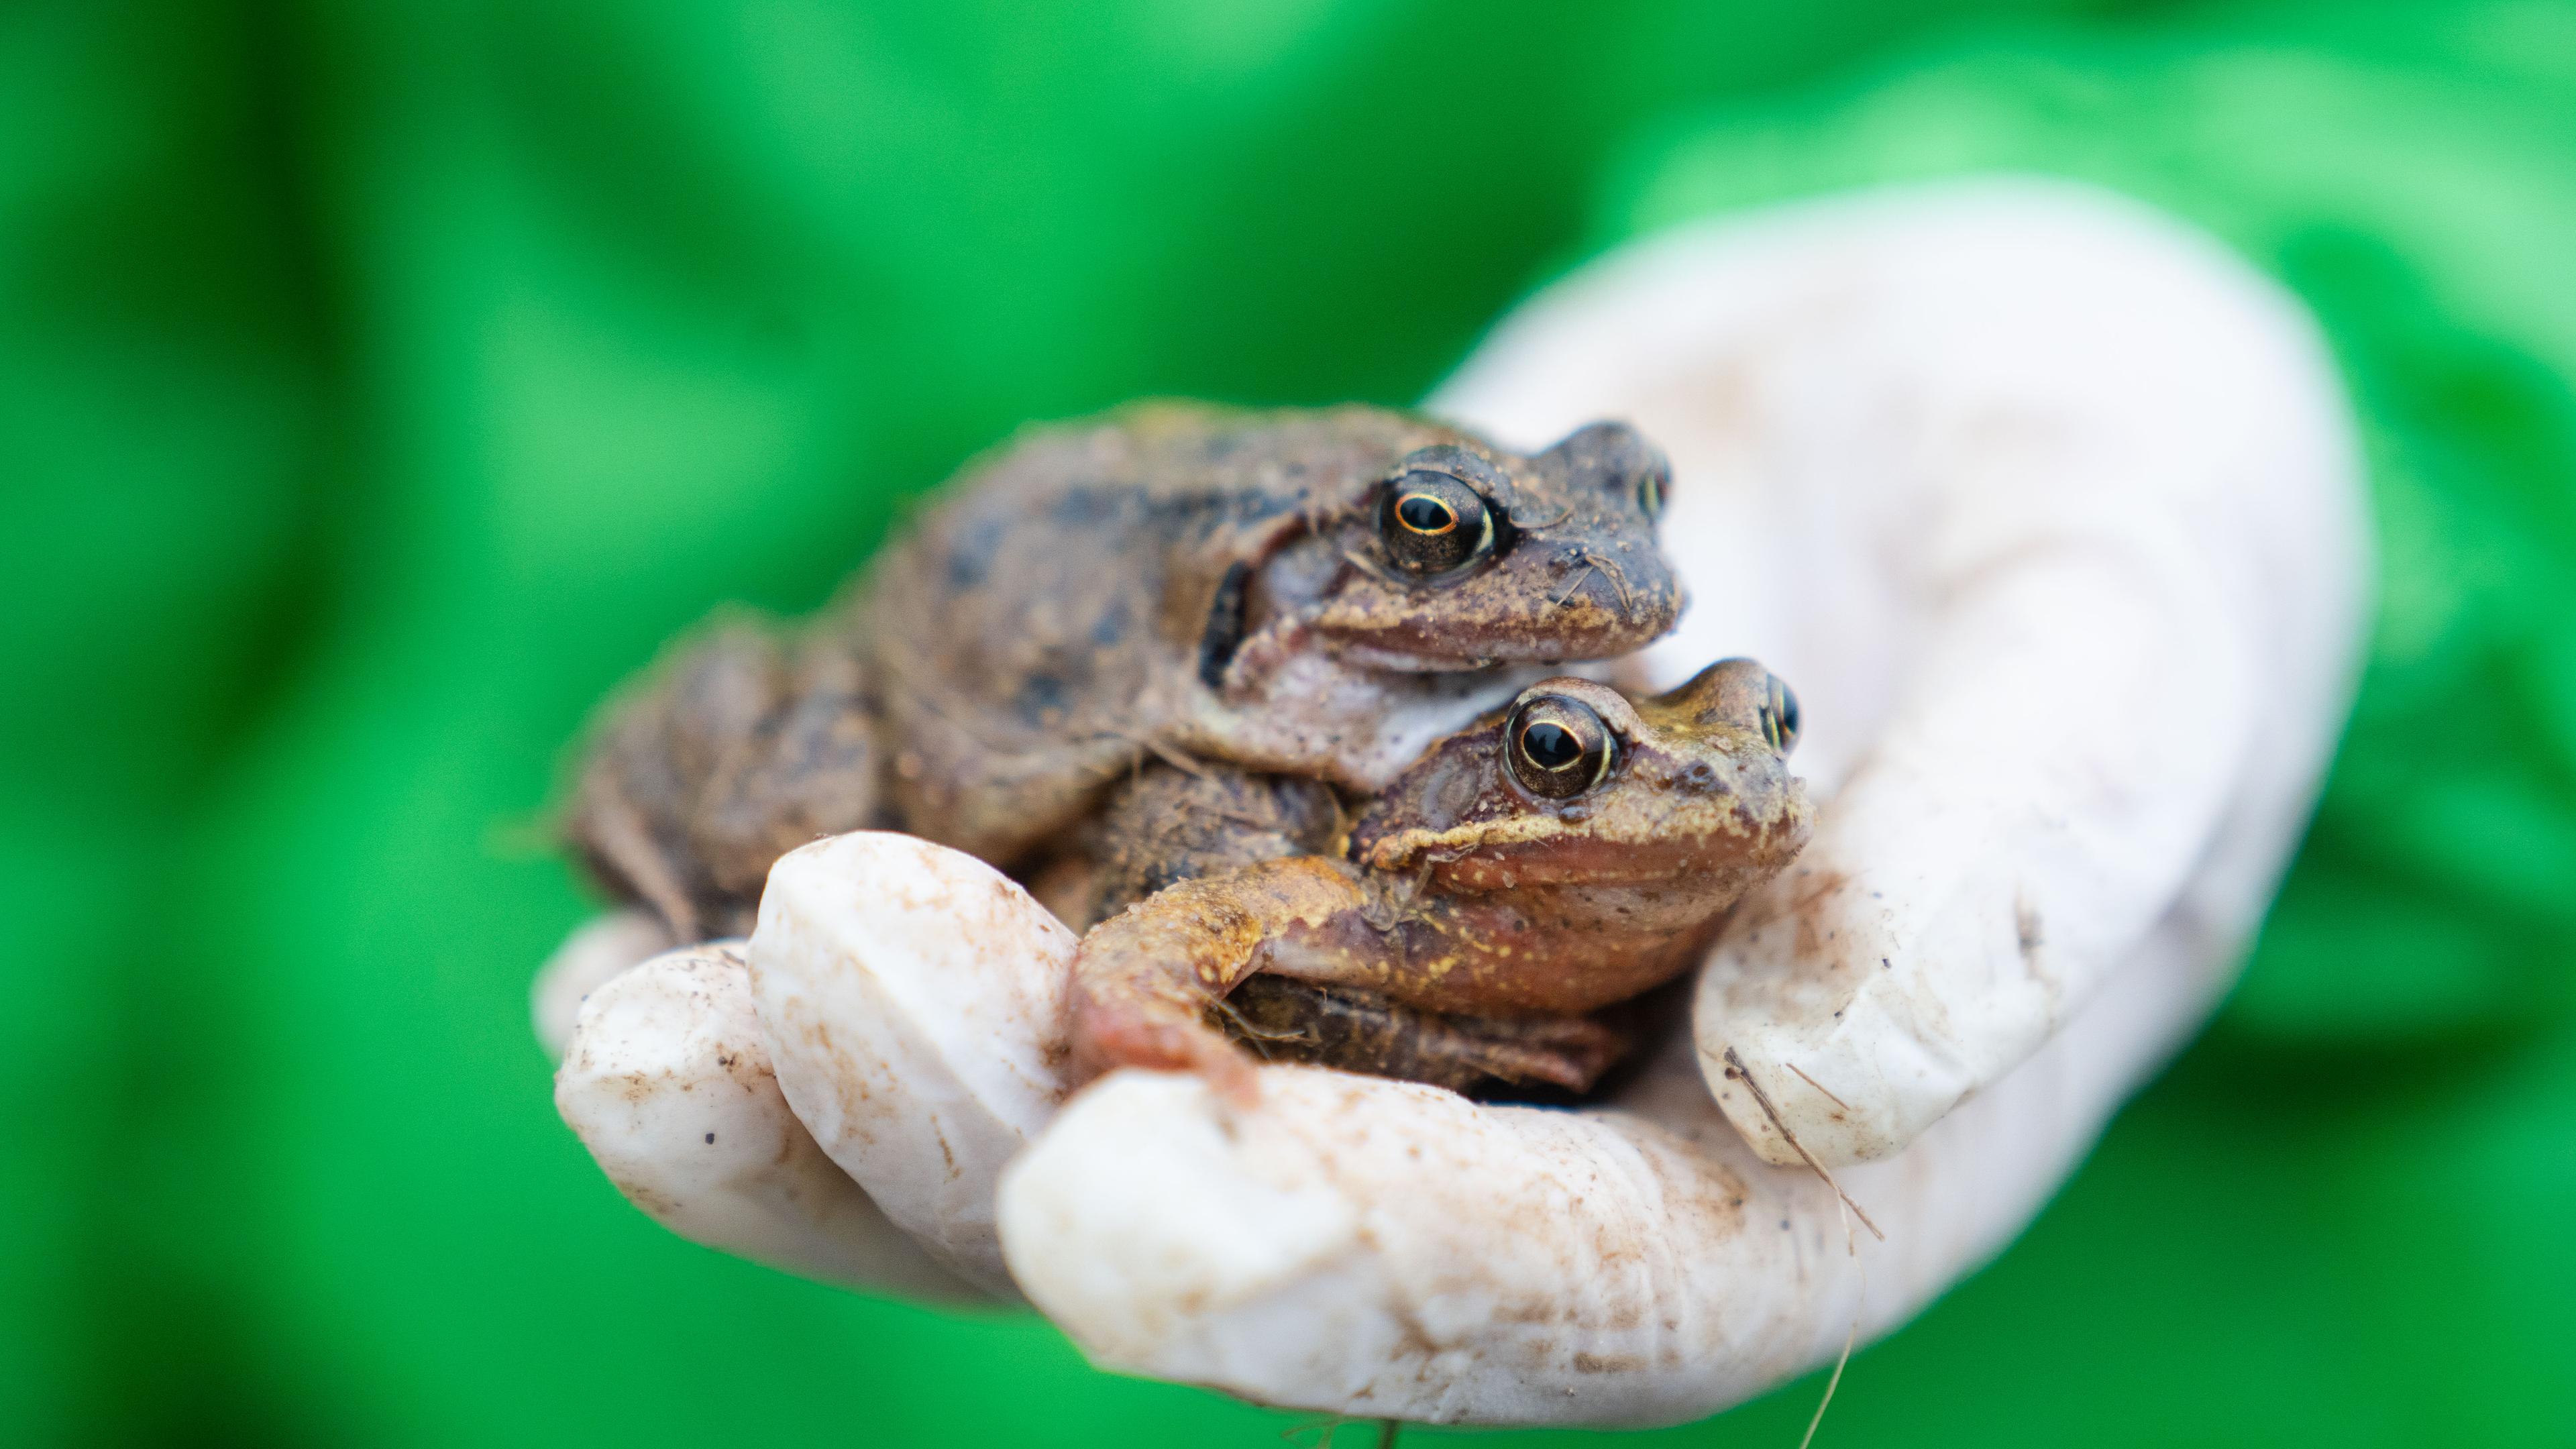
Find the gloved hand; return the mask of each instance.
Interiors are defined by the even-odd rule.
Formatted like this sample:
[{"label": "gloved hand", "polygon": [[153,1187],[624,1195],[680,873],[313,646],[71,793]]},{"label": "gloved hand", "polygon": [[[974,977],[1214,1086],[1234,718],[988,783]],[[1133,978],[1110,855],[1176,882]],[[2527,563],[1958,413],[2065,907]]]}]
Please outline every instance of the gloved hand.
[{"label": "gloved hand", "polygon": [[[2369,571],[2356,456],[2330,362],[2297,306],[2213,245],[2114,198],[2048,183],[1983,181],[1882,193],[1708,223],[1636,243],[1513,313],[1430,406],[1512,443],[1542,441],[1594,416],[1628,417],[1669,450],[1677,478],[1663,536],[1696,600],[1680,632],[1641,661],[1656,688],[1730,653],[1760,657],[1805,700],[1800,763],[1823,808],[1801,861],[1736,912],[1699,980],[1692,1018],[1615,1099],[1577,1112],[1476,1106],[1436,1089],[1287,1067],[1265,1068],[1259,1107],[1234,1111],[1192,1077],[1122,1072],[1060,1102],[1061,1010],[1073,936],[1005,879],[971,859],[896,835],[849,835],[797,850],[773,871],[749,948],[666,954],[589,992],[557,1083],[560,1110],[634,1202],[689,1237],[825,1279],[897,1291],[1023,1294],[1104,1365],[1312,1409],[1449,1422],[1659,1424],[1720,1410],[1902,1321],[2012,1238],[2075,1165],[2120,1101],[2189,1037],[2225,988],[2300,831],[2350,696]],[[630,921],[576,939],[539,987],[554,1011],[645,949]]]}]

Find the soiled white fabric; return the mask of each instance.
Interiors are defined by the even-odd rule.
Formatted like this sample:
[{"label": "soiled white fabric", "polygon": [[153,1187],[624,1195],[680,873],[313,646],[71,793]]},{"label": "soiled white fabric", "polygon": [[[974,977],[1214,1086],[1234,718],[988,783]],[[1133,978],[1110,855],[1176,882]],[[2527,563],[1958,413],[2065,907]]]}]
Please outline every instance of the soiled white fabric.
[{"label": "soiled white fabric", "polygon": [[998,1295],[1015,1296],[993,1227],[994,1182],[1007,1161],[1052,1117],[1062,1093],[1058,1021],[1077,937],[1022,889],[977,859],[905,836],[863,832],[809,844],[776,863],[764,893],[751,950],[755,996],[786,1099],[829,1155],[897,1222],[958,1273]]},{"label": "soiled white fabric", "polygon": [[532,983],[530,995],[531,1021],[537,1038],[550,1057],[560,1062],[569,1048],[580,1013],[589,996],[641,962],[675,945],[661,923],[643,910],[627,909],[600,915],[576,928],[542,965]]},{"label": "soiled white fabric", "polygon": [[871,1200],[828,1159],[782,1097],[751,995],[751,976],[739,941],[679,949],[654,957],[599,986],[583,1004],[556,1082],[556,1107],[626,1198],[682,1237],[822,1281],[941,1300],[970,1300],[980,1296],[888,1221]]},{"label": "soiled white fabric", "polygon": [[2160,921],[2233,955],[2296,841],[2348,702],[2363,611],[2367,537],[2350,428],[2323,348],[2293,301],[2210,243],[2097,193],[2028,182],[1954,186],[1795,208],[1767,218],[1700,226],[1634,249],[1560,286],[1511,318],[1434,404],[1522,443],[1607,412],[1624,413],[1671,452],[1678,476],[1665,539],[1699,600],[1676,635],[1649,652],[1650,675],[1674,683],[1719,653],[1754,653],[1797,687],[1811,727],[1800,764],[1832,799],[1799,866],[1744,906],[1703,978],[1697,1022],[1709,1062],[1732,1050],[1781,1121],[1717,1069],[1710,1080],[1730,1118],[1771,1162],[1799,1161],[1780,1129],[1829,1165],[1890,1155],[2049,1040]]},{"label": "soiled white fabric", "polygon": [[[1738,910],[1701,977],[1693,1016],[1617,1100],[1583,1112],[1477,1107],[1433,1089],[1293,1068],[1264,1068],[1261,1106],[1235,1112],[1190,1078],[1121,1072],[1059,1105],[1060,1007],[1071,938],[1013,885],[975,862],[900,835],[843,836],[780,862],[749,948],[749,998],[792,1119],[881,1213],[799,1225],[874,1250],[900,1232],[966,1279],[1024,1293],[1102,1364],[1320,1410],[1454,1422],[1652,1424],[1721,1409],[1903,1320],[2010,1239],[2081,1157],[2118,1103],[2193,1031],[2227,981],[2298,833],[2349,698],[2369,572],[2356,461],[2332,370],[2305,317],[2275,288],[2203,239],[2122,201],[2057,184],[1985,181],[1880,193],[1687,227],[1612,255],[1516,311],[1432,404],[1517,445],[1541,444],[1590,417],[1626,416],[1671,452],[1676,482],[1663,536],[1697,603],[1642,669],[1664,683],[1729,653],[1760,656],[1802,694],[1809,734],[1797,757],[1823,802],[1816,839],[1791,873]],[[627,1064],[688,1058],[699,1014],[741,1011],[713,995],[621,1036]],[[741,1247],[796,1205],[738,1194],[731,1212],[667,1222],[705,1242]],[[646,1133],[640,1103],[619,1157],[587,1115],[574,1123],[631,1194],[643,1159],[688,1148],[686,1132]],[[610,1018],[624,978],[584,1010],[575,1060]],[[1862,1229],[1822,1179],[1827,1169],[1886,1239]]]}]

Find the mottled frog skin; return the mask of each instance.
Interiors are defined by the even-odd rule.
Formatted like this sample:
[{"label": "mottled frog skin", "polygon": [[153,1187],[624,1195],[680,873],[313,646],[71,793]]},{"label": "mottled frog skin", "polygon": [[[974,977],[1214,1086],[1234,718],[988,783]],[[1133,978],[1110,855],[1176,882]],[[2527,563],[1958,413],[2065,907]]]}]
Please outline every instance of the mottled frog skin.
[{"label": "mottled frog skin", "polygon": [[[1640,700],[1578,677],[1543,680],[1504,708],[1438,743],[1364,809],[1335,850],[1258,862],[1176,883],[1093,929],[1077,952],[1069,1021],[1075,1079],[1125,1065],[1202,1071],[1238,1100],[1253,1095],[1250,1060],[1219,1025],[1277,1055],[1458,1086],[1494,1079],[1586,1090],[1621,1049],[1619,1037],[1586,1015],[1642,994],[1687,969],[1735,901],[1792,860],[1811,830],[1811,804],[1785,761],[1798,729],[1794,696],[1756,662],[1730,659],[1670,693]],[[1247,982],[1258,982],[1249,1008],[1227,1002]]]},{"label": "mottled frog skin", "polygon": [[1133,864],[1144,848],[1098,825],[1124,791],[1149,790],[1166,770],[1225,789],[1266,790],[1246,775],[1283,777],[1302,835],[1213,839],[1177,868],[1198,868],[1301,846],[1342,801],[1374,795],[1433,740],[1563,664],[1626,654],[1670,629],[1683,599],[1654,542],[1668,472],[1658,452],[1623,424],[1596,424],[1528,457],[1412,414],[1365,407],[1263,412],[1160,402],[1028,433],[968,468],[833,608],[798,628],[739,621],[703,632],[616,705],[593,740],[568,817],[571,841],[609,890],[654,909],[681,940],[746,931],[770,863],[816,836],[861,828],[902,828],[1033,876],[1055,864],[1067,913],[1082,918],[1144,895],[1171,872],[1088,870],[1102,850]]}]

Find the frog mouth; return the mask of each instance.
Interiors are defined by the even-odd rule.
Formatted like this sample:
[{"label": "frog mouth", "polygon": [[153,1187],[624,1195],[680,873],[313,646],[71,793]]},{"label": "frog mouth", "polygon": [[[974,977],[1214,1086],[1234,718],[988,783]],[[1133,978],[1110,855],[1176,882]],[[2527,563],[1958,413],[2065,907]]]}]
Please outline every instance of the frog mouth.
[{"label": "frog mouth", "polygon": [[1628,608],[1615,608],[1588,597],[1570,594],[1563,604],[1539,597],[1529,608],[1469,627],[1447,620],[1352,607],[1327,611],[1315,621],[1315,630],[1334,654],[1348,663],[1389,672],[1452,672],[1518,664],[1551,664],[1563,661],[1611,659],[1640,649],[1668,633],[1680,614],[1678,589],[1628,599]]},{"label": "frog mouth", "polygon": [[1694,879],[1720,880],[1750,871],[1764,871],[1797,852],[1806,834],[1802,823],[1785,831],[1755,827],[1742,831],[1680,831],[1663,838],[1607,840],[1537,825],[1516,839],[1492,840],[1443,849],[1443,832],[1411,831],[1377,843],[1367,863],[1377,869],[1404,869],[1416,861],[1429,863],[1445,884],[1475,892],[1558,886],[1578,887],[1685,886]]},{"label": "frog mouth", "polygon": [[1498,656],[1441,655],[1389,647],[1373,642],[1342,642],[1334,651],[1344,662],[1364,668],[1391,673],[1482,673],[1502,668],[1507,661]]},{"label": "frog mouth", "polygon": [[1492,647],[1481,653],[1443,652],[1412,648],[1374,637],[1337,637],[1332,640],[1332,656],[1344,665],[1389,674],[1515,675],[1536,678],[1548,673],[1607,678],[1599,671],[1611,662],[1652,641],[1642,635],[1633,642],[1596,649],[1581,647],[1544,650],[1528,648]]}]

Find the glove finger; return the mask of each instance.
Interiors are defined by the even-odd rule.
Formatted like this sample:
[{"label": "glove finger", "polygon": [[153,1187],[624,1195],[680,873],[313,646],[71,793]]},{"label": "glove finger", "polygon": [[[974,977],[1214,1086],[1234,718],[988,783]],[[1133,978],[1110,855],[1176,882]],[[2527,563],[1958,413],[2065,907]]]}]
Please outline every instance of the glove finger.
[{"label": "glove finger", "polygon": [[2284,860],[2350,696],[2367,559],[2353,446],[2329,359],[2292,301],[2213,246],[2132,204],[2064,185],[1973,183],[1892,192],[1690,228],[1622,254],[1537,300],[1501,331],[1439,402],[1506,432],[1545,432],[1579,411],[1629,415],[1673,453],[1677,486],[1665,536],[1699,609],[1655,662],[1669,676],[1723,653],[1757,652],[1806,696],[1810,741],[1800,762],[1831,796],[1800,865],[1740,907],[1703,979],[1696,1013],[1711,1060],[1741,1065],[1710,1084],[1767,1160],[1798,1161],[1786,1133],[1830,1164],[1887,1155],[2012,1069],[2074,1015],[2182,893],[2212,903],[2210,953],[2229,957]]},{"label": "glove finger", "polygon": [[583,1005],[592,993],[645,960],[668,950],[675,944],[657,918],[641,910],[622,910],[599,915],[575,928],[542,965],[531,984],[530,1003],[533,1032],[551,1060],[562,1062]]},{"label": "glove finger", "polygon": [[975,858],[910,836],[861,831],[817,842],[783,856],[768,878],[749,952],[758,1012],[785,1099],[828,1155],[895,1221],[962,1276],[997,1295],[1015,1297],[992,1224],[994,1184],[1004,1163],[1053,1115],[1060,1090],[1063,1000],[1076,937],[1018,885]]},{"label": "glove finger", "polygon": [[698,1243],[814,1279],[864,1290],[952,1301],[982,1296],[932,1259],[829,1160],[790,1111],[777,1085],[752,1002],[749,970],[735,942],[670,951],[622,973],[590,993],[579,1014],[556,1079],[557,1109],[623,1195],[663,1226]]},{"label": "glove finger", "polygon": [[[1188,1076],[1121,1071],[1082,1093],[1002,1176],[999,1220],[1010,1267],[1032,1301],[1106,1368],[1206,1385],[1263,1402],[1324,1412],[1484,1425],[1658,1425],[1713,1414],[1830,1360],[1853,1333],[1870,1338],[1902,1322],[2015,1235],[2087,1149],[2110,1112],[2214,1000],[2219,977],[2143,956],[2104,986],[2104,1002],[2006,1080],[1929,1130],[1904,1154],[1838,1173],[1840,1186],[1887,1238],[1875,1240],[1815,1173],[1763,1163],[1712,1103],[1682,1035],[1608,1109],[1573,1112],[1476,1106],[1438,1089],[1292,1067],[1264,1068],[1260,1107],[1238,1112]],[[2189,949],[2158,935],[2151,950]]]}]

